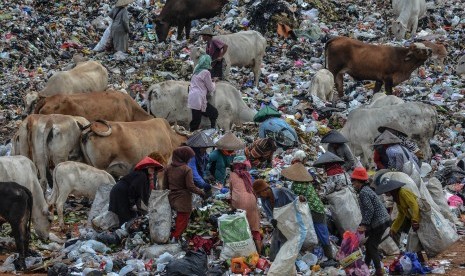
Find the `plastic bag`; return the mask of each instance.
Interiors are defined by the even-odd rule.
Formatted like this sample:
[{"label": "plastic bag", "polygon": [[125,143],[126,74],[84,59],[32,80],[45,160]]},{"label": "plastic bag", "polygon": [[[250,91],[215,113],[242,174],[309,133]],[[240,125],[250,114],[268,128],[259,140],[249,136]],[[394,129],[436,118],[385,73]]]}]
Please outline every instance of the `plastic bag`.
[{"label": "plastic bag", "polygon": [[152,190],[151,195],[149,201],[149,223],[150,237],[152,242],[159,244],[168,242],[170,234],[171,224],[171,209],[168,198],[169,190]]},{"label": "plastic bag", "polygon": [[202,250],[196,251],[198,252],[190,251],[187,252],[184,258],[175,260],[170,262],[166,267],[166,275],[175,276],[202,276],[206,275],[208,268],[208,262],[206,253]]},{"label": "plastic bag", "polygon": [[118,216],[114,213],[110,211],[105,211],[100,215],[96,217],[92,220],[92,224],[95,230],[101,230],[105,231],[119,226],[119,220]]},{"label": "plastic bag", "polygon": [[109,42],[111,37],[111,28],[112,24],[110,24],[105,30],[100,40],[96,46],[94,47],[93,51],[99,52],[105,50],[106,46]]},{"label": "plastic bag", "polygon": [[453,215],[445,198],[442,186],[440,182],[437,178],[433,177],[431,178],[430,178],[426,186],[431,196],[434,201],[438,206],[440,209],[441,214],[452,223],[455,223],[458,219]]},{"label": "plastic bag", "polygon": [[88,216],[88,226],[91,226],[92,219],[93,219],[108,210],[109,204],[109,198],[110,192],[113,186],[114,185],[107,184],[103,184],[105,185],[100,185],[98,188],[94,199],[90,210]]},{"label": "plastic bag", "polygon": [[343,233],[346,231],[355,231],[360,223],[362,219],[360,210],[356,196],[350,189],[351,188],[346,187],[339,191],[337,191],[327,195],[326,197],[330,205],[329,209],[330,209],[336,225],[341,233]]},{"label": "plastic bag", "polygon": [[158,245],[156,244],[151,246],[140,250],[144,259],[151,259],[158,258],[165,253],[169,253],[173,255],[177,255],[176,254],[181,252],[182,250],[181,246],[178,244],[174,244]]},{"label": "plastic bag", "polygon": [[428,257],[430,258],[435,256],[447,248],[459,238],[452,224],[442,216],[442,214],[430,206],[425,200],[419,199],[420,213],[421,221],[420,226],[417,232],[422,245],[425,250]]},{"label": "plastic bag", "polygon": [[421,245],[420,240],[417,233],[411,230],[408,234],[406,250],[410,252],[418,252],[422,250],[422,246]]},{"label": "plastic bag", "polygon": [[295,262],[307,235],[308,227],[311,220],[310,211],[307,202],[300,202],[297,198],[295,201],[282,207],[273,209],[273,215],[277,222],[277,226],[281,233],[286,237],[287,241],[282,245],[273,262],[268,272],[268,275],[296,275],[296,271]]},{"label": "plastic bag", "polygon": [[[392,237],[388,236],[385,240],[381,242],[378,248],[379,250],[383,252],[383,254],[390,256],[399,254],[400,252],[400,250],[398,246],[392,238]],[[384,233],[382,237],[384,237],[387,235],[389,235],[390,228],[387,228]]]},{"label": "plastic bag", "polygon": [[229,215],[224,214],[218,218],[218,225],[219,230],[220,238],[223,242],[223,249],[221,253],[221,258],[226,259],[243,256],[248,256],[256,252],[256,248],[252,238],[251,231],[244,211],[240,211],[235,214]]},{"label": "plastic bag", "polygon": [[402,256],[399,260],[400,263],[402,267],[403,273],[404,274],[410,274],[412,270],[412,262],[409,257],[405,256]]}]

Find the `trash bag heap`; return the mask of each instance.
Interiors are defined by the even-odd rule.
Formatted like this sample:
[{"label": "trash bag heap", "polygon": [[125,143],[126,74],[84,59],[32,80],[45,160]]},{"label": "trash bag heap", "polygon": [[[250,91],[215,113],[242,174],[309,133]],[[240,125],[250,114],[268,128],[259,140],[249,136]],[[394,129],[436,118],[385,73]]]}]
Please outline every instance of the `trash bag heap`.
[{"label": "trash bag heap", "polygon": [[[24,261],[27,270],[52,275],[294,275],[383,275],[364,259],[370,228],[359,231],[364,214],[360,209],[358,192],[351,183],[352,170],[364,166],[369,177],[367,184],[378,193],[393,222],[382,236],[378,250],[382,255],[382,273],[446,273],[448,263],[435,260],[465,233],[465,100],[465,2],[449,0],[424,2],[425,16],[419,18],[417,31],[396,39],[391,21],[400,19],[390,3],[328,0],[306,1],[232,0],[225,4],[220,13],[211,18],[192,20],[190,40],[177,40],[177,28],[172,27],[165,42],[158,41],[157,26],[165,23],[156,19],[168,0],[102,1],[12,1],[0,2],[0,163],[1,181],[13,181],[31,190],[35,205],[32,210],[29,251]],[[258,86],[254,84],[254,68],[231,66],[228,80],[236,98],[223,100],[227,104],[218,107],[220,124],[228,102],[248,108],[250,122],[231,122],[230,129],[201,129],[208,145],[190,145],[196,155],[190,165],[194,178],[203,178],[202,193],[192,195],[192,212],[186,214],[187,225],[180,238],[173,239],[172,232],[179,220],[171,207],[163,171],[147,176],[154,188],[148,195],[148,204],[138,201],[131,207],[135,217],[121,225],[117,215],[107,210],[114,182],[99,183],[91,197],[74,196],[71,190],[64,206],[64,227],[59,227],[58,217],[47,211],[52,190],[40,191],[37,176],[21,175],[12,166],[11,155],[28,155],[36,167],[39,159],[36,154],[51,155],[48,143],[62,128],[55,127],[45,143],[32,144],[30,133],[46,126],[26,126],[25,121],[31,110],[25,110],[30,92],[41,92],[55,72],[72,70],[80,61],[97,60],[108,72],[108,90],[129,94],[145,111],[156,110],[156,91],[148,88],[155,84],[168,85],[170,80],[190,81],[195,67],[191,55],[192,47],[206,48],[199,31],[210,26],[214,36],[250,30],[258,31],[267,41]],[[338,77],[321,78],[316,74],[327,67],[326,43],[335,36],[346,36],[370,44],[431,49],[431,56],[403,81],[393,87],[392,95],[372,92],[379,84],[343,75],[343,98],[337,95],[334,85]],[[121,3],[129,13],[129,47],[127,53],[111,51],[112,20],[107,14]],[[17,230],[14,220],[0,227],[3,261],[0,272],[11,273],[20,269],[14,238],[9,236]],[[354,165],[347,166],[337,150],[329,150],[323,137],[337,130],[345,144],[355,158]],[[234,208],[238,198],[247,198],[259,213],[257,222],[244,210]],[[52,221],[48,240],[42,240],[36,232],[40,219]],[[174,133],[184,137],[196,135],[187,131],[189,122],[170,122]],[[418,216],[404,213],[407,200],[417,203]],[[81,150],[78,143],[66,160],[86,162],[84,157],[74,160]],[[290,177],[281,171],[296,164],[302,169]],[[54,184],[54,164],[49,167],[51,175],[38,177]],[[166,168],[172,164],[172,158],[162,160],[150,155]],[[386,188],[392,181],[403,183],[393,191]],[[229,44],[229,55],[244,55]],[[249,155],[258,160],[262,155],[264,162],[248,162]],[[407,224],[397,229],[401,220]],[[215,158],[204,159],[205,153]]]}]

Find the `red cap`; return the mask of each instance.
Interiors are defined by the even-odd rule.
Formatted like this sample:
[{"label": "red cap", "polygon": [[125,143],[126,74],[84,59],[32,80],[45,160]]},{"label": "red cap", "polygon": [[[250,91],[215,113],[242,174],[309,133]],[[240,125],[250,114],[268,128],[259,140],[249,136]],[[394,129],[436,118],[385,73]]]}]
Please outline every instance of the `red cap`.
[{"label": "red cap", "polygon": [[160,170],[164,168],[160,163],[153,159],[149,157],[144,157],[135,167],[134,169],[136,170],[140,170],[144,169],[148,167],[154,167],[156,171],[157,170]]},{"label": "red cap", "polygon": [[351,178],[352,179],[360,180],[365,181],[369,179],[369,177],[365,168],[363,167],[356,167],[352,173]]}]

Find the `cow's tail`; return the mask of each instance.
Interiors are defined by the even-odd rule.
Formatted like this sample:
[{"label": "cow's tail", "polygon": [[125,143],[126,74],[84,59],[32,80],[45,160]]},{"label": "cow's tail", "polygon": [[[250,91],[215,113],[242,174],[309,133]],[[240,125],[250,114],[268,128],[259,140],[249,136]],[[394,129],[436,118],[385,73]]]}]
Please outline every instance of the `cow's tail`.
[{"label": "cow's tail", "polygon": [[325,60],[325,64],[324,65],[327,70],[328,68],[328,48],[331,43],[336,39],[338,38],[336,37],[332,37],[334,38],[330,38],[326,43],[324,49]]},{"label": "cow's tail", "polygon": [[46,124],[45,129],[43,143],[43,151],[44,160],[46,168],[46,175],[47,181],[52,188],[54,187],[55,180],[52,176],[50,172],[50,167],[54,167],[55,164],[52,166],[49,165],[53,162],[50,159],[49,146],[48,146],[51,142],[52,141],[54,136],[53,130],[54,124],[50,121],[52,120],[48,120]]}]

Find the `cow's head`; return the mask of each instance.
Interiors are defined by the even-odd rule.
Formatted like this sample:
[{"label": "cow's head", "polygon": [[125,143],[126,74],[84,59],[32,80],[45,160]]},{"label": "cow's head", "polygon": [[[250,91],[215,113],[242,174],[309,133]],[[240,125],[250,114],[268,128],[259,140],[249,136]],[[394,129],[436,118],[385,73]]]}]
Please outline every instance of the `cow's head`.
[{"label": "cow's head", "polygon": [[25,106],[24,114],[22,115],[26,115],[26,116],[31,113],[34,109],[37,102],[39,98],[40,97],[38,92],[34,91],[31,91],[24,96],[23,99]]},{"label": "cow's head", "polygon": [[419,62],[423,62],[427,60],[432,54],[432,50],[421,43],[414,43],[410,45],[409,50],[404,60],[405,61],[414,60]]},{"label": "cow's head", "polygon": [[198,47],[192,47],[190,53],[190,57],[194,63],[194,67],[196,66],[199,59],[201,55],[205,54],[205,51],[202,49]]},{"label": "cow's head", "polygon": [[41,212],[39,216],[36,216],[36,218],[34,221],[34,228],[36,233],[39,237],[40,239],[44,240],[48,240],[50,231],[51,224],[53,220],[53,215],[49,210],[50,206],[46,206]]},{"label": "cow's head", "polygon": [[169,23],[163,21],[157,18],[155,20],[156,27],[155,25],[155,28],[159,43],[160,42],[164,42],[166,39],[168,35],[170,27]]},{"label": "cow's head", "polygon": [[394,37],[398,40],[404,39],[407,28],[407,26],[401,22],[397,20],[392,23],[391,30],[393,34]]}]

